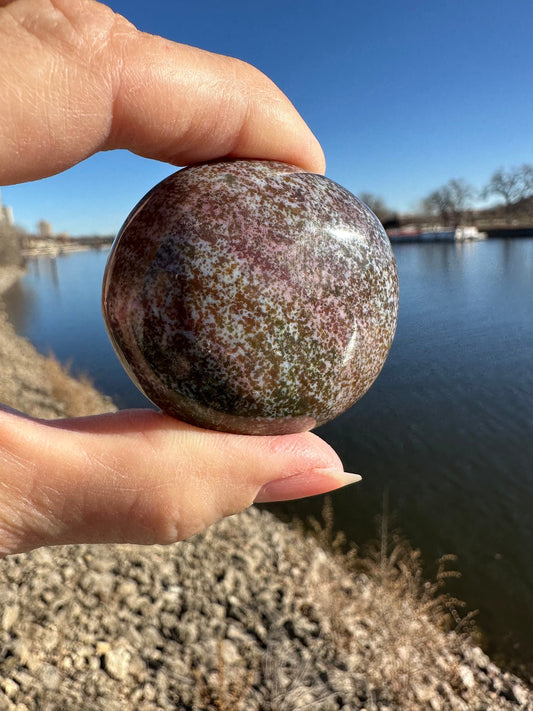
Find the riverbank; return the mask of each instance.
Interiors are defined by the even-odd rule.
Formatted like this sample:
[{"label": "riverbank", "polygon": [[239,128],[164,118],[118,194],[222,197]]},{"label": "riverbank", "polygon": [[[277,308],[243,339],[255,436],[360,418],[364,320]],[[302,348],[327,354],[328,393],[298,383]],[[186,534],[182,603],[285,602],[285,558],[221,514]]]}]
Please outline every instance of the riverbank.
[{"label": "riverbank", "polygon": [[52,355],[44,357],[25,339],[17,336],[2,307],[1,296],[13,285],[23,272],[18,266],[0,267],[0,402],[14,409],[19,410],[36,417],[53,418],[94,414],[117,410],[112,401],[94,389],[88,379],[75,379],[62,367]]},{"label": "riverbank", "polygon": [[[459,630],[446,632],[448,606],[436,587],[422,584],[418,556],[402,543],[385,556],[336,553],[328,538],[329,516],[318,539],[308,538],[263,511],[252,509],[218,524],[191,541],[167,547],[109,546],[75,546],[41,550],[0,561],[0,709],[92,709],[149,711],[179,709],[257,710],[338,709],[424,710],[533,709],[533,696],[524,683],[499,669]],[[4,315],[0,319],[0,399],[15,408],[43,418],[72,414],[68,393],[77,383],[65,373],[63,394],[50,386],[46,360],[26,341],[18,337]],[[89,402],[90,385],[85,383],[84,396],[71,398],[79,407],[113,408],[106,398]]]},{"label": "riverbank", "polygon": [[81,251],[109,249],[113,242],[114,236],[104,236],[80,237],[76,238],[68,237],[53,237],[41,238],[34,236],[26,236],[23,242],[21,253],[22,257],[48,256],[53,257],[75,253]]}]

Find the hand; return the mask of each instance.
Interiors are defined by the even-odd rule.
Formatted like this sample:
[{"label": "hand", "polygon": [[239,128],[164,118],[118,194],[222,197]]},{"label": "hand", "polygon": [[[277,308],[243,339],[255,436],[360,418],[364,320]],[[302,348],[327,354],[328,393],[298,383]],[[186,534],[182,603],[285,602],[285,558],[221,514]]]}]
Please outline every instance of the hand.
[{"label": "hand", "polygon": [[[98,151],[124,147],[143,156],[182,165],[224,156],[280,159],[319,173],[325,168],[320,147],[290,102],[265,76],[247,64],[138,32],[131,24],[105,6],[89,0],[0,0],[0,185],[32,180],[58,173]],[[40,546],[76,542],[168,543],[187,537],[223,517],[238,512],[256,501],[271,501],[323,493],[358,479],[342,473],[342,464],[332,449],[313,434],[256,437],[210,432],[180,422],[158,412],[135,410],[94,417],[43,422],[0,409],[0,554],[19,552]]]}]

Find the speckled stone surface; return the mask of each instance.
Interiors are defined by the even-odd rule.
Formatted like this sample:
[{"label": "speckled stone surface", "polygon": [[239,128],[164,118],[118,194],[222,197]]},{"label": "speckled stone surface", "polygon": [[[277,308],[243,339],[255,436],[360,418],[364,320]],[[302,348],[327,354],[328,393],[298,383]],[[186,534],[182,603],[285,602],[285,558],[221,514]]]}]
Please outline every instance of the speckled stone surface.
[{"label": "speckled stone surface", "polygon": [[366,392],[382,368],[394,336],[398,307],[398,285],[395,263],[388,238],[373,213],[349,192],[329,179],[281,163],[265,161],[222,161],[195,166],[176,172],[149,192],[131,213],[117,237],[109,257],[103,284],[103,314],[115,349],[133,380],[158,407],[180,419],[208,428],[252,434],[288,433],[309,429],[330,420],[348,408]]}]

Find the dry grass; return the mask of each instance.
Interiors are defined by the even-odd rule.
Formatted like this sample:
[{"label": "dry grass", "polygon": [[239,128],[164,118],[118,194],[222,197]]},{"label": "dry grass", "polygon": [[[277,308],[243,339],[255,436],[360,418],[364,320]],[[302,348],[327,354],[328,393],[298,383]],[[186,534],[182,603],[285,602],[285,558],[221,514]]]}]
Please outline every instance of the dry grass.
[{"label": "dry grass", "polygon": [[437,571],[433,580],[426,580],[420,551],[412,547],[398,530],[391,531],[387,497],[385,494],[382,514],[379,520],[379,537],[360,548],[353,545],[349,546],[344,533],[336,530],[333,507],[331,497],[326,497],[321,520],[310,518],[309,527],[321,547],[336,559],[346,571],[355,575],[363,574],[378,583],[380,589],[398,600],[408,601],[416,608],[417,612],[425,617],[439,629],[468,635],[472,634],[474,613],[462,614],[465,603],[450,595],[445,589],[448,580],[461,577],[460,572],[451,566],[456,565],[457,557],[453,554],[444,555],[437,562]]},{"label": "dry grass", "polygon": [[217,646],[217,668],[212,675],[203,675],[198,672],[196,678],[195,698],[193,702],[193,711],[239,711],[246,708],[246,700],[250,693],[254,679],[254,674],[249,670],[244,670],[240,667],[230,666],[225,660],[223,648],[223,643],[220,639]]},{"label": "dry grass", "polygon": [[[315,573],[310,583],[319,590],[322,603],[320,613],[327,622],[324,628],[332,646],[353,659],[359,657],[366,672],[364,682],[369,702],[390,704],[395,708],[424,709],[435,694],[435,676],[440,677],[448,689],[459,694],[464,691],[459,672],[461,646],[474,630],[474,613],[463,614],[464,604],[445,591],[447,580],[461,576],[453,567],[457,558],[452,555],[443,556],[438,562],[438,570],[433,580],[425,579],[420,551],[414,549],[398,532],[389,530],[389,517],[385,500],[378,539],[361,549],[348,546],[344,534],[335,530],[334,514],[331,500],[326,498],[321,521],[311,519],[310,526],[314,536],[327,553],[331,553],[346,576],[332,576],[328,565]],[[372,621],[372,641],[368,640],[368,621]]]},{"label": "dry grass", "polygon": [[43,359],[43,371],[53,397],[64,405],[66,415],[72,417],[93,415],[114,410],[111,400],[101,395],[94,387],[88,375],[82,375],[75,378],[70,374],[70,365],[63,366],[51,353],[47,358]]},{"label": "dry grass", "polygon": [[[389,518],[385,506],[381,522],[379,539],[361,550],[348,546],[344,534],[335,530],[334,513],[331,499],[326,498],[321,520],[310,520],[312,535],[325,551],[323,556],[309,556],[309,562],[295,592],[294,621],[305,619],[310,627],[317,627],[313,645],[299,644],[297,630],[292,641],[284,634],[282,619],[270,629],[262,661],[246,659],[255,670],[255,676],[243,660],[229,669],[220,650],[216,672],[200,681],[195,711],[243,711],[257,706],[252,702],[260,688],[262,708],[272,711],[296,711],[338,708],[337,697],[343,695],[343,684],[347,679],[351,690],[347,693],[368,701],[368,707],[424,711],[429,708],[453,708],[440,695],[462,699],[476,691],[465,689],[461,676],[461,647],[473,626],[473,614],[462,615],[463,604],[445,591],[446,582],[460,574],[450,566],[455,563],[455,555],[441,558],[434,581],[425,580],[420,553],[396,532],[389,532]],[[302,557],[306,552],[306,533],[302,524],[296,524],[303,546],[289,545],[285,553],[296,569],[302,567]],[[328,682],[320,682],[321,670],[328,669]],[[439,683],[444,691],[436,692]]]}]

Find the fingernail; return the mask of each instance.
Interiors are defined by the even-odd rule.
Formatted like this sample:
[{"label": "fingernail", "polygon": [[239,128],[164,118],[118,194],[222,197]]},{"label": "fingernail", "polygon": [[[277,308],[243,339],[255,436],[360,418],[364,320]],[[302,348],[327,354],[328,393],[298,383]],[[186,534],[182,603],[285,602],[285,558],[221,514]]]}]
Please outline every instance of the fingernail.
[{"label": "fingernail", "polygon": [[254,500],[255,503],[263,503],[296,499],[329,492],[361,480],[360,475],[327,468],[321,468],[269,482],[261,488]]}]

